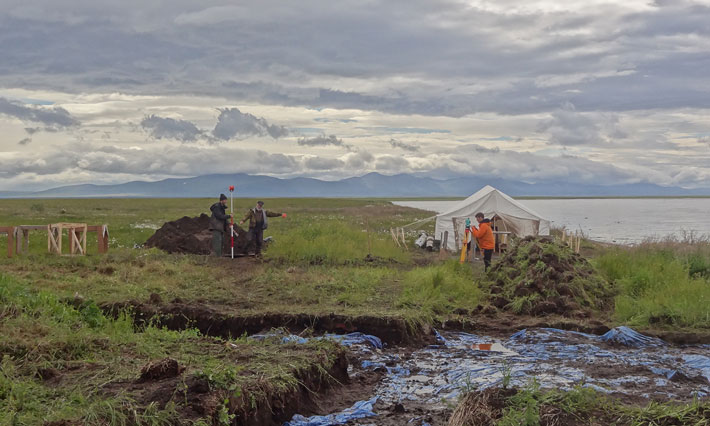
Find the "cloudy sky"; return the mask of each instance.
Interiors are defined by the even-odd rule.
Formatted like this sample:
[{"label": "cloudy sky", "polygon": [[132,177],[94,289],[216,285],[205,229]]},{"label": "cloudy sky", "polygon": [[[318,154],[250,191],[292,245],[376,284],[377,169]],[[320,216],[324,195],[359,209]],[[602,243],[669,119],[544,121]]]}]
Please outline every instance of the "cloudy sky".
[{"label": "cloudy sky", "polygon": [[446,1],[421,0],[259,1],[126,0],[121,2],[98,0],[0,0],[0,190],[28,190],[77,183],[106,183],[237,172],[285,177],[304,176],[333,179],[370,173],[415,173],[434,177],[489,176],[532,182],[560,182],[610,184],[644,182],[689,188],[710,188],[710,1],[486,0]]}]

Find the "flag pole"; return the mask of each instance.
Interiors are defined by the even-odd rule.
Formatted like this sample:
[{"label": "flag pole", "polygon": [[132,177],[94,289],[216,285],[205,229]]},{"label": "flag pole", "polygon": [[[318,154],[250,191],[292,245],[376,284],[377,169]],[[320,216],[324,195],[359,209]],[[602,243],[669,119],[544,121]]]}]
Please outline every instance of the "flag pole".
[{"label": "flag pole", "polygon": [[230,187],[229,185],[230,197],[230,205],[231,215],[230,220],[231,220],[230,224],[231,244],[231,258],[234,259],[234,219],[233,214],[234,216],[233,205],[233,195],[234,187],[232,184]]}]

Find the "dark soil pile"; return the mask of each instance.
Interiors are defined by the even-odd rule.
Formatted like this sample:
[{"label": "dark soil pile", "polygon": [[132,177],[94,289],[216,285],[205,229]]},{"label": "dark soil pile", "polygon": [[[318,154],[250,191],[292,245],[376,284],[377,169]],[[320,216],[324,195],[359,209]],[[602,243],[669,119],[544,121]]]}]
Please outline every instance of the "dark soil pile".
[{"label": "dark soil pile", "polygon": [[575,253],[568,247],[552,240],[535,237],[527,237],[513,245],[499,261],[490,269],[489,276],[494,280],[490,290],[492,304],[498,308],[518,313],[535,315],[558,314],[566,316],[587,316],[589,310],[601,310],[611,300],[611,287],[594,269],[585,258]]},{"label": "dark soil pile", "polygon": [[[166,223],[151,236],[145,243],[145,247],[155,247],[170,253],[184,253],[209,255],[211,251],[212,237],[212,231],[209,230],[209,216],[205,214],[201,214],[200,216],[191,218],[186,216],[178,220]],[[239,234],[235,238],[235,253],[244,253],[248,245],[248,243],[245,231],[235,224],[234,229]],[[231,250],[231,243],[229,233],[225,233],[223,249],[223,254],[229,254]]]}]

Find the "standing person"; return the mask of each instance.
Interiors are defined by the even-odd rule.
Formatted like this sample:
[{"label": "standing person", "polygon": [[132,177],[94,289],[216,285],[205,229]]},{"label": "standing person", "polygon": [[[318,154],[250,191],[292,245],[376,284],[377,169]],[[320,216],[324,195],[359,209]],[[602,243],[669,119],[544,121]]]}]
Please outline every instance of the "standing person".
[{"label": "standing person", "polygon": [[254,242],[255,246],[255,256],[260,256],[263,242],[263,231],[268,227],[268,217],[286,217],[286,213],[277,213],[268,211],[263,209],[264,201],[258,201],[255,207],[249,210],[240,223],[240,225],[248,220],[249,222],[248,240]]},{"label": "standing person", "polygon": [[224,233],[227,227],[227,222],[232,216],[226,213],[227,198],[225,194],[220,194],[220,201],[211,205],[210,210],[212,213],[209,224],[209,228],[213,233],[212,241],[213,255],[218,257],[222,256]]},{"label": "standing person", "polygon": [[471,228],[471,232],[475,238],[477,238],[479,246],[483,252],[484,258],[484,267],[486,271],[490,267],[492,255],[495,247],[495,240],[492,231],[489,219],[485,219],[483,213],[477,212],[475,217],[479,225],[478,229],[474,226]]}]

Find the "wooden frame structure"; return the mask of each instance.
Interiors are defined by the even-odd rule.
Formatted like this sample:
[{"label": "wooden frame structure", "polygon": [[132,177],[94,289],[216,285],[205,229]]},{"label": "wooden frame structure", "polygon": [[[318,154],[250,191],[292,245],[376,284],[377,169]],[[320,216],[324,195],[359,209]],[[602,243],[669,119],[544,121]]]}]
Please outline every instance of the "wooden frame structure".
[{"label": "wooden frame structure", "polygon": [[64,228],[68,231],[70,251],[69,254],[73,255],[77,254],[82,255],[86,254],[86,235],[88,231],[88,226],[84,223],[58,223],[47,225],[48,239],[48,251],[51,253],[62,254],[62,236]]},{"label": "wooden frame structure", "polygon": [[48,252],[62,255],[62,235],[65,228],[68,232],[69,242],[69,255],[83,255],[87,254],[86,244],[88,231],[97,233],[98,253],[103,254],[108,252],[109,240],[108,225],[89,225],[82,223],[56,223],[58,224],[40,225],[24,225],[0,227],[0,234],[8,234],[8,239],[7,256],[11,257],[15,254],[21,254],[29,251],[29,232],[35,230],[46,230],[48,234],[47,239]]}]

